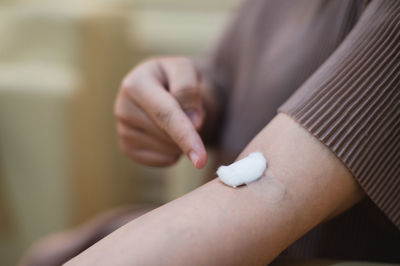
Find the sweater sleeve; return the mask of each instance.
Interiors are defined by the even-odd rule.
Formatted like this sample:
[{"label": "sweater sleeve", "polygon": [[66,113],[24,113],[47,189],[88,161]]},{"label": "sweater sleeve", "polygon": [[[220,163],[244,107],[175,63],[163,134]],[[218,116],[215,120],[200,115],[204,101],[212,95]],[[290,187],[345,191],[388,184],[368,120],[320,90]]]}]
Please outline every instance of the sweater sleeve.
[{"label": "sweater sleeve", "polygon": [[212,86],[220,104],[224,110],[231,96],[231,90],[238,71],[237,67],[239,66],[238,61],[238,45],[243,37],[244,39],[243,33],[251,30],[253,26],[253,22],[248,20],[248,14],[256,14],[255,9],[260,8],[256,1],[240,0],[234,8],[233,16],[230,17],[228,26],[207,55],[203,60],[197,62],[200,70],[203,75]]},{"label": "sweater sleeve", "polygon": [[373,0],[369,4],[357,24],[342,43],[330,57],[278,110],[289,115],[331,150],[345,165],[366,193],[400,230],[400,0]]}]

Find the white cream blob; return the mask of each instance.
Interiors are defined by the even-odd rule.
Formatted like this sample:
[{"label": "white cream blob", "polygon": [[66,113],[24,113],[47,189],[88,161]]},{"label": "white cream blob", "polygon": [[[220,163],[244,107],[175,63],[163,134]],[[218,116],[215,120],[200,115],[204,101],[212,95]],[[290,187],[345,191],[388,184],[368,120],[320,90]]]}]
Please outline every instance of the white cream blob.
[{"label": "white cream blob", "polygon": [[253,152],[246,157],[228,166],[220,166],[217,171],[217,176],[218,174],[220,180],[225,184],[232,187],[236,187],[244,184],[248,184],[260,178],[263,174],[267,166],[267,162],[265,158],[261,152]]}]

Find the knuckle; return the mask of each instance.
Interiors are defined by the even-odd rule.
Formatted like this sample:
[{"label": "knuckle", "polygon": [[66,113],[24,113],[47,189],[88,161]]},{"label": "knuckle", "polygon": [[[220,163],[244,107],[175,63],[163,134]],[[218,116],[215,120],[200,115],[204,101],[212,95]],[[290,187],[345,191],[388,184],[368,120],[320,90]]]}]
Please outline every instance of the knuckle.
[{"label": "knuckle", "polygon": [[182,65],[185,66],[193,66],[193,61],[187,57],[177,57],[175,58],[177,63]]},{"label": "knuckle", "polygon": [[136,72],[137,72],[136,68],[132,70],[131,70],[123,79],[120,85],[120,92],[126,92],[130,90],[135,88],[136,86]]},{"label": "knuckle", "polygon": [[149,58],[144,60],[138,65],[138,69],[139,67],[144,68],[148,68],[148,67],[152,68],[156,66],[157,66],[159,59],[160,58],[155,57],[151,57]]},{"label": "knuckle", "polygon": [[126,120],[129,116],[129,111],[130,100],[129,95],[125,92],[120,91],[114,104],[114,108],[113,111],[114,115],[117,119]]},{"label": "knuckle", "polygon": [[137,98],[140,94],[141,87],[143,87],[140,82],[140,78],[137,79],[133,77],[131,77],[122,82],[119,93],[119,98],[123,101],[132,101]]},{"label": "knuckle", "polygon": [[127,128],[123,126],[119,126],[117,129],[117,132],[120,139],[124,141],[129,141],[127,140],[131,141],[134,140],[134,137],[132,133]]},{"label": "knuckle", "polygon": [[118,119],[120,118],[122,114],[118,105],[119,105],[118,101],[116,101],[115,105],[114,103],[113,111],[114,117]]},{"label": "knuckle", "polygon": [[147,76],[146,73],[151,72],[151,69],[154,68],[155,64],[155,60],[147,60],[142,62],[132,69],[123,79],[120,86],[120,91],[124,93],[124,92],[130,94],[133,92],[137,91],[141,86],[142,80],[143,82],[143,77]]},{"label": "knuckle", "polygon": [[201,98],[200,92],[197,88],[196,86],[186,86],[179,89],[173,93],[174,98],[177,100],[182,107],[186,107],[186,105],[195,105]]},{"label": "knuckle", "polygon": [[139,117],[140,117],[139,111],[135,109],[125,107],[127,106],[122,102],[124,101],[117,101],[114,107],[114,115],[117,121],[121,123],[124,123],[131,126],[139,126],[141,121]]},{"label": "knuckle", "polygon": [[192,72],[193,76],[194,76],[196,84],[197,83],[199,83],[201,79],[197,68],[194,62],[190,58],[184,57],[182,57],[177,60],[178,64],[179,65],[183,68],[191,72]]},{"label": "knuckle", "polygon": [[125,115],[124,108],[122,106],[122,101],[119,99],[117,99],[114,106],[114,115],[117,119],[121,119],[125,118],[126,114]]},{"label": "knuckle", "polygon": [[125,113],[118,113],[116,117],[118,121],[119,121],[126,124],[134,126],[136,124],[134,118],[131,116]]},{"label": "knuckle", "polygon": [[200,94],[197,88],[197,86],[193,85],[185,85],[179,88],[175,91],[174,92],[174,96],[178,98],[181,97],[181,98],[194,97],[199,96]]},{"label": "knuckle", "polygon": [[133,137],[127,134],[126,134],[123,133],[119,135],[121,140],[126,141],[124,142],[128,142],[132,144],[133,141],[134,143],[134,138],[131,138]]}]

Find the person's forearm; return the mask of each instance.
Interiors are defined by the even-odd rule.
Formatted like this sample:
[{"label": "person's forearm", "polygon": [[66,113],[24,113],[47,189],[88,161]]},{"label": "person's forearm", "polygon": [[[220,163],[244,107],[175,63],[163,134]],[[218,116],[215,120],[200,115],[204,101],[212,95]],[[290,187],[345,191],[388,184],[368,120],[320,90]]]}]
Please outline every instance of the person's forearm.
[{"label": "person's forearm", "polygon": [[257,181],[253,184],[235,189],[226,186],[216,179],[190,193],[135,220],[110,235],[71,261],[69,265],[264,265],[274,258],[289,245],[313,227],[327,218],[344,210],[359,200],[362,196],[359,187],[345,168],[326,148],[288,117],[280,114],[250,143],[240,157],[257,150],[263,152],[268,160],[268,170],[275,182],[263,182]]}]

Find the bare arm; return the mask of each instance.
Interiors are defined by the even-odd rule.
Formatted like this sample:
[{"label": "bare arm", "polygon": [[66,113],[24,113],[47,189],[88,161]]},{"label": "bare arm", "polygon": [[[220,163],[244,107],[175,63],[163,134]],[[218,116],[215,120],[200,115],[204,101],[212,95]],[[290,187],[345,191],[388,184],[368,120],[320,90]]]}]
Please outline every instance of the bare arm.
[{"label": "bare arm", "polygon": [[129,223],[101,241],[68,263],[68,265],[264,265],[272,260],[283,250],[301,236],[321,222],[345,210],[362,198],[363,194],[349,172],[332,153],[290,118],[281,113],[247,146],[240,158],[255,150],[262,151],[268,160],[269,170],[275,182],[258,182],[235,189],[225,186],[216,179],[190,193],[155,210]]}]

